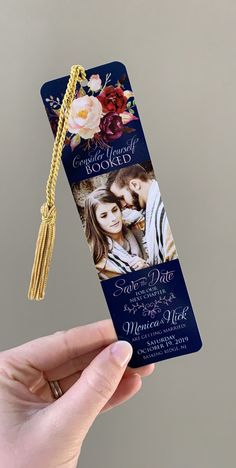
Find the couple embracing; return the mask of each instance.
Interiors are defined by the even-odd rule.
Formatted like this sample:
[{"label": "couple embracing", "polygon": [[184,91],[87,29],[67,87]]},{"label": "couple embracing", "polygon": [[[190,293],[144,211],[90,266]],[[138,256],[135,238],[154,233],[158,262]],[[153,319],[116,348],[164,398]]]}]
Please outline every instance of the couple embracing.
[{"label": "couple embracing", "polygon": [[109,174],[106,185],[96,189],[86,198],[85,207],[85,232],[100,279],[103,280],[151,266],[177,258],[176,249],[158,186],[157,181],[151,178],[141,165],[137,164]]}]

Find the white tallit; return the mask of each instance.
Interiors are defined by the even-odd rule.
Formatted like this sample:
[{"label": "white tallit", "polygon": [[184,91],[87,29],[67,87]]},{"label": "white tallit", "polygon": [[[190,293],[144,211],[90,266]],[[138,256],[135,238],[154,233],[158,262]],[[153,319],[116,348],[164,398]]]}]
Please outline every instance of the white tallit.
[{"label": "white tallit", "polygon": [[157,181],[153,180],[149,190],[146,208],[146,217],[145,236],[148,254],[148,261],[150,265],[153,265],[177,258],[177,254],[176,249],[162,199]]},{"label": "white tallit", "polygon": [[125,237],[128,248],[128,251],[117,242],[112,240],[108,236],[109,251],[107,257],[100,261],[96,266],[101,280],[108,279],[115,276],[135,271],[130,264],[131,259],[135,256],[143,257],[142,251],[138,242],[135,236],[131,231],[132,230],[127,229],[125,233]]}]

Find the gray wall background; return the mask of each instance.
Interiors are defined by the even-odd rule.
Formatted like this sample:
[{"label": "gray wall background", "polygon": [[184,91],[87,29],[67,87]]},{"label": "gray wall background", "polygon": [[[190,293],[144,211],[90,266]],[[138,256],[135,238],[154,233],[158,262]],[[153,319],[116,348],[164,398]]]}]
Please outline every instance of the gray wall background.
[{"label": "gray wall background", "polygon": [[48,1],[9,0],[1,4],[0,35],[1,59],[1,185],[1,306],[0,347],[4,349],[45,334],[102,319],[109,316],[84,237],[80,221],[63,168],[60,173],[57,188],[57,235],[52,266],[45,300],[39,303],[28,301],[27,292],[45,187],[50,164],[53,139],[39,93],[42,82],[68,74],[72,63],[81,63],[86,68],[116,60],[124,62],[127,67],[152,158],[204,344],[203,349],[198,353],[160,363],[152,376],[144,381],[142,391],[122,407],[101,416],[91,430],[84,446],[80,460],[80,468],[145,468],[230,468],[235,466],[235,282],[235,172],[236,62],[235,57],[236,25],[236,4],[234,0],[205,0],[107,1],[52,0]]}]

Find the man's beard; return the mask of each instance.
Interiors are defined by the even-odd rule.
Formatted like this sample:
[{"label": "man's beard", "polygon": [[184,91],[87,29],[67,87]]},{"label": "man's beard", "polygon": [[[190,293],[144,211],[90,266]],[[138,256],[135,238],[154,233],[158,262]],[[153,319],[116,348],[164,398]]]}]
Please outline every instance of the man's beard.
[{"label": "man's beard", "polygon": [[132,190],[130,190],[130,193],[132,197],[132,202],[133,208],[139,211],[143,210],[142,209],[142,208],[139,201],[139,196]]}]

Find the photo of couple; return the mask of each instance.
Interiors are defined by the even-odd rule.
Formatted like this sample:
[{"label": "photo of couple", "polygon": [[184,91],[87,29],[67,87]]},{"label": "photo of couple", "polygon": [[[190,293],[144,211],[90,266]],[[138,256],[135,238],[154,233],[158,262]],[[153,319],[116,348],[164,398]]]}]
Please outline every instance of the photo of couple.
[{"label": "photo of couple", "polygon": [[145,168],[145,164],[137,164],[100,176],[84,181],[73,188],[73,192],[84,227],[86,236],[100,280],[106,280],[116,276],[135,271],[172,260],[177,258],[177,252],[161,196],[158,184],[154,176],[152,167],[149,162],[149,169]]}]

